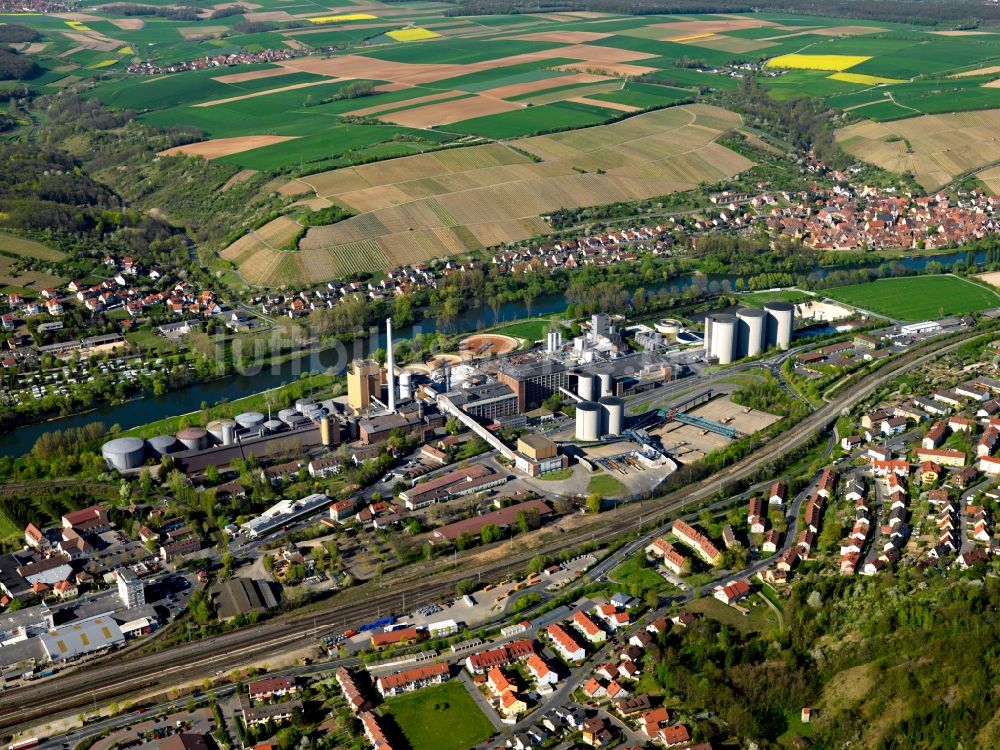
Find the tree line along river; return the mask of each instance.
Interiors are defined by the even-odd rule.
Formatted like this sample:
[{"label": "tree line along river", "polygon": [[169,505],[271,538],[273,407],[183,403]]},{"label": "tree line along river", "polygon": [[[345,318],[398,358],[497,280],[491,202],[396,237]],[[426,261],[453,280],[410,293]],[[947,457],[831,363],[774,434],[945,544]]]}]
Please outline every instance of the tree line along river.
[{"label": "tree line along river", "polygon": [[[224,400],[233,400],[267,390],[295,380],[304,372],[323,372],[332,367],[343,370],[347,365],[335,347],[262,367],[256,372],[250,372],[199,383],[159,396],[148,396],[116,405],[105,404],[84,413],[64,416],[45,422],[20,427],[0,436],[0,455],[17,456],[28,452],[41,434],[58,429],[65,429],[99,421],[107,425],[118,424],[124,430],[165,418],[199,410],[203,402],[211,405]],[[471,331],[493,325],[493,312],[485,306],[466,310],[458,315],[452,326],[456,332]],[[913,271],[921,271],[930,263],[936,261],[948,267],[967,256],[963,250],[945,254],[898,258],[898,262]],[[563,312],[568,304],[562,294],[540,296],[532,302],[530,315],[537,316]],[[647,293],[656,293],[664,289],[680,294],[695,283],[696,275],[685,275],[663,284],[644,287]],[[436,331],[436,322],[431,317],[412,326],[398,329],[394,335],[396,341]],[[529,312],[524,302],[511,302],[500,308],[498,315],[500,322],[528,318]],[[384,329],[377,335],[357,342],[362,356],[377,348],[385,346]],[[700,275],[701,283],[735,283],[738,276],[721,274]],[[824,268],[818,266],[813,273],[823,278],[832,270],[844,270],[844,266]],[[985,254],[979,253],[976,258],[977,263],[983,262]]]}]

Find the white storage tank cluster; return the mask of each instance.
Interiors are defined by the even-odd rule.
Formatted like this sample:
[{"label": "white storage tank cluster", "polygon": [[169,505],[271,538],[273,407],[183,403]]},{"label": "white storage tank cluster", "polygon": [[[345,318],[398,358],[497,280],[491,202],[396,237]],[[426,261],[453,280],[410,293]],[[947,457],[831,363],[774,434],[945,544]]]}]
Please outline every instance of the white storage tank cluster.
[{"label": "white storage tank cluster", "polygon": [[785,351],[790,346],[794,327],[794,307],[789,302],[769,302],[764,307],[767,317],[766,341],[768,347],[776,347]]},{"label": "white storage tank cluster", "polygon": [[601,410],[601,429],[603,435],[620,436],[624,427],[625,409],[624,399],[612,396],[605,396],[600,399],[599,403]]},{"label": "white storage tank cluster", "polygon": [[146,444],[142,439],[131,437],[124,437],[109,441],[102,446],[102,455],[109,468],[121,471],[139,468],[144,464],[146,451]]},{"label": "white storage tank cluster", "polygon": [[584,401],[576,404],[576,426],[575,433],[576,439],[580,441],[591,442],[599,440],[601,435],[601,407],[595,401]]},{"label": "white storage tank cluster", "polygon": [[738,328],[737,343],[737,358],[757,356],[766,349],[766,311],[756,308],[742,308],[737,311]]},{"label": "white storage tank cluster", "polygon": [[177,441],[175,437],[170,435],[160,435],[149,439],[147,445],[150,456],[158,459],[175,451],[177,447]]},{"label": "white storage tank cluster", "polygon": [[176,437],[186,450],[203,450],[207,448],[209,444],[209,433],[205,428],[199,427],[189,427],[181,430],[177,433]]},{"label": "white storage tank cluster", "polygon": [[728,364],[742,358],[756,356],[772,348],[786,349],[790,346],[794,322],[794,307],[787,302],[773,302],[765,305],[763,310],[756,308],[740,308],[735,316],[727,313],[716,313],[706,316],[704,323],[706,356],[717,359],[720,364]]}]

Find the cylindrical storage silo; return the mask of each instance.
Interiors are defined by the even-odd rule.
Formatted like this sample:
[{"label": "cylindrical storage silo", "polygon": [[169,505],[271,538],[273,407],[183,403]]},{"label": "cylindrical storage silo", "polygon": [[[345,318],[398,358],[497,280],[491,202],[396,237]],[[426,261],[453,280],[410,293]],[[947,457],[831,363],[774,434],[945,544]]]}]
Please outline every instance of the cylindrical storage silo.
[{"label": "cylindrical storage silo", "polygon": [[320,421],[320,430],[321,442],[323,446],[328,447],[332,444],[331,437],[330,420],[329,416],[323,416]]},{"label": "cylindrical storage silo", "polygon": [[347,422],[347,431],[348,439],[352,441],[358,439],[360,433],[359,426],[359,419],[355,416],[349,416]]},{"label": "cylindrical storage silo", "polygon": [[576,440],[589,442],[599,440],[601,435],[601,409],[597,402],[585,401],[576,404]]},{"label": "cylindrical storage silo", "polygon": [[316,405],[315,399],[307,398],[301,398],[296,400],[295,405],[296,410],[304,414],[306,414],[308,410],[312,410]]},{"label": "cylindrical storage silo", "polygon": [[223,443],[223,434],[224,426],[228,424],[235,428],[235,422],[227,418],[212,421],[206,426],[207,431],[217,443]]},{"label": "cylindrical storage silo", "polygon": [[138,468],[142,466],[145,460],[146,444],[142,439],[131,437],[124,437],[109,441],[102,446],[102,455],[109,468],[121,471]]},{"label": "cylindrical storage silo", "polygon": [[704,340],[705,352],[707,356],[712,356],[712,328],[713,316],[709,315],[705,317],[704,324]]},{"label": "cylindrical storage silo", "polygon": [[756,356],[762,353],[765,349],[767,315],[763,310],[756,308],[742,308],[737,311],[738,330],[737,354],[738,358]]},{"label": "cylindrical storage silo", "polygon": [[729,364],[734,361],[736,349],[737,327],[737,320],[735,316],[728,314],[717,314],[713,317],[712,326],[712,353],[718,360],[719,364]]},{"label": "cylindrical storage silo", "polygon": [[176,436],[177,440],[188,450],[203,450],[209,446],[209,433],[205,428],[199,427],[189,427],[179,431]]},{"label": "cylindrical storage silo", "polygon": [[278,419],[271,419],[264,422],[262,426],[267,433],[274,433],[279,432],[285,429],[286,425],[285,423]]},{"label": "cylindrical storage silo", "polygon": [[765,305],[765,311],[768,317],[767,324],[767,342],[769,346],[775,346],[781,349],[786,349],[790,346],[794,324],[794,307],[788,302],[772,302]]},{"label": "cylindrical storage silo", "polygon": [[598,372],[598,378],[600,386],[600,397],[613,395],[614,391],[614,380],[611,372]]},{"label": "cylindrical storage silo", "polygon": [[295,424],[299,416],[300,416],[298,411],[294,409],[283,409],[279,411],[277,416],[279,420],[290,426]]},{"label": "cylindrical storage silo", "polygon": [[412,374],[406,370],[400,373],[398,381],[399,383],[399,394],[400,400],[404,400],[412,398]]},{"label": "cylindrical storage silo", "polygon": [[244,412],[235,417],[236,422],[242,429],[250,430],[259,428],[265,422],[265,416],[259,412]]},{"label": "cylindrical storage silo", "polygon": [[235,444],[236,424],[234,421],[228,420],[222,424],[221,433],[222,431],[222,437],[221,441],[223,446],[229,446]]},{"label": "cylindrical storage silo", "polygon": [[594,400],[595,394],[594,395],[595,377],[590,373],[580,371],[577,374],[577,395],[586,401],[590,401]]},{"label": "cylindrical storage silo", "polygon": [[175,451],[177,446],[177,441],[174,436],[166,435],[155,436],[147,441],[147,450],[152,458],[160,458]]},{"label": "cylindrical storage silo", "polygon": [[614,436],[620,436],[624,426],[625,407],[623,399],[612,396],[608,396],[600,399],[602,426],[602,434]]}]

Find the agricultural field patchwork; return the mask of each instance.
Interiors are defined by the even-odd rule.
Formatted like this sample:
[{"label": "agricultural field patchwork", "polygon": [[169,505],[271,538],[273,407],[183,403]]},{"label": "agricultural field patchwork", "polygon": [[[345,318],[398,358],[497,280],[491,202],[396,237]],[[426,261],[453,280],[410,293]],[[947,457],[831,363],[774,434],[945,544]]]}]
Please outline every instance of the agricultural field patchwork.
[{"label": "agricultural field patchwork", "polygon": [[882,123],[863,121],[838,130],[835,137],[845,151],[884,169],[902,174],[911,174],[918,183],[928,191],[936,190],[958,176],[1000,160],[1000,140],[997,135],[1000,124],[1000,109],[984,111],[922,116]]},{"label": "agricultural field patchwork", "polygon": [[[617,123],[582,130],[516,140],[510,144],[472,146],[343,169],[299,178],[283,188],[285,194],[327,199],[357,214],[334,225],[311,228],[300,241],[301,252],[323,261],[308,264],[310,279],[321,281],[320,273],[342,274],[381,270],[387,267],[525,239],[552,231],[542,216],[563,207],[585,206],[648,198],[718,180],[749,168],[752,162],[715,142],[719,136],[740,124],[739,116],[712,106],[696,104],[649,112]],[[223,250],[223,257],[237,264],[248,283],[271,284],[280,267],[273,245],[260,235],[267,225]]]}]

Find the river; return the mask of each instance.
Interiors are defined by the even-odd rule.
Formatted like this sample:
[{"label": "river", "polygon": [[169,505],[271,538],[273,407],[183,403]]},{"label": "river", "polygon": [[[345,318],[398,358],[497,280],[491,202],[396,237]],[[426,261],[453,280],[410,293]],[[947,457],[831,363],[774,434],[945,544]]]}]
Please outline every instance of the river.
[{"label": "river", "polygon": [[[335,347],[253,371],[198,384],[157,397],[151,395],[115,406],[103,405],[91,411],[22,427],[0,436],[0,455],[15,456],[28,452],[39,436],[48,431],[80,426],[97,421],[127,429],[171,416],[197,411],[203,402],[211,405],[223,400],[232,400],[282,385],[296,379],[304,372],[322,372],[332,367],[341,372],[352,358],[365,355],[373,349],[385,346],[384,329],[357,340],[349,347]],[[644,287],[647,292],[657,292],[664,288],[677,293],[683,292],[699,279],[699,283],[735,283],[736,275],[712,275],[705,276],[683,276],[665,284]],[[493,311],[486,306],[464,310],[456,319],[454,326],[457,331],[470,331],[494,325]],[[953,253],[900,258],[899,262],[915,271],[923,270],[930,261],[937,260],[947,266],[966,256],[964,250]],[[541,315],[562,312],[567,304],[563,294],[540,296],[532,302],[530,315]],[[523,301],[505,304],[498,312],[499,322],[516,320],[530,316]],[[414,326],[398,329],[395,333],[397,341],[437,330],[435,320],[427,319]],[[825,276],[831,269],[817,268],[815,273]],[[984,262],[983,253],[977,255],[977,262]]]}]

